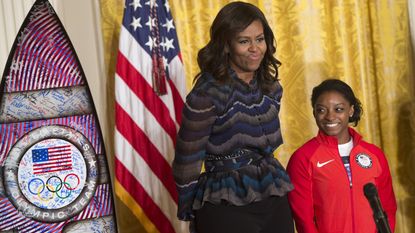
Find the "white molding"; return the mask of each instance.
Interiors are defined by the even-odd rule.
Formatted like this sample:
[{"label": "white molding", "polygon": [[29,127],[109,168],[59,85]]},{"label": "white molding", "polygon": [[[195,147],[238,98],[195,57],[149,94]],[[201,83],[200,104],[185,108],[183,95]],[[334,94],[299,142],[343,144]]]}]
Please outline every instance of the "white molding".
[{"label": "white molding", "polygon": [[1,0],[0,3],[0,65],[0,74],[3,75],[4,67],[6,62],[11,48],[16,37],[17,33],[21,26],[26,15],[34,2],[34,0],[29,1],[25,0]]},{"label": "white molding", "polygon": [[412,46],[412,56],[414,60],[415,58],[415,0],[408,0],[408,8],[409,16],[410,30]]}]

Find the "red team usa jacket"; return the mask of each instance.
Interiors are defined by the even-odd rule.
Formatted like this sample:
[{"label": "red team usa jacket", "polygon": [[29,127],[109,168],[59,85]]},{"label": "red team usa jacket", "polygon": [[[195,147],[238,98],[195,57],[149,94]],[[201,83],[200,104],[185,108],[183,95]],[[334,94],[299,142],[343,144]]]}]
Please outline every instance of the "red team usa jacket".
[{"label": "red team usa jacket", "polygon": [[397,208],[391,177],[387,161],[383,152],[374,145],[363,141],[361,136],[351,128],[348,129],[353,139],[353,148],[350,154],[350,165],[352,178],[350,183],[347,173],[338,151],[337,139],[320,131],[317,136],[306,143],[295,152],[290,159],[287,169],[295,189],[288,194],[296,225],[297,231],[301,233],[377,233],[372,210],[368,201],[364,195],[363,186],[371,181],[376,185],[381,203],[387,215],[392,231],[395,225],[395,215]]}]

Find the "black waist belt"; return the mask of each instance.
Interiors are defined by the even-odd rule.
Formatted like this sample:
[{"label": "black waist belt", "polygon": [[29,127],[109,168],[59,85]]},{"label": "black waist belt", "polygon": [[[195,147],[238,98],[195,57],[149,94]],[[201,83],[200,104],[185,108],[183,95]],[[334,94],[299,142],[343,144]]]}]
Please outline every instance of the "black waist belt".
[{"label": "black waist belt", "polygon": [[235,170],[253,163],[265,157],[253,151],[246,149],[241,149],[230,154],[224,155],[212,155],[208,154],[205,161],[205,168],[206,172],[221,172]]}]

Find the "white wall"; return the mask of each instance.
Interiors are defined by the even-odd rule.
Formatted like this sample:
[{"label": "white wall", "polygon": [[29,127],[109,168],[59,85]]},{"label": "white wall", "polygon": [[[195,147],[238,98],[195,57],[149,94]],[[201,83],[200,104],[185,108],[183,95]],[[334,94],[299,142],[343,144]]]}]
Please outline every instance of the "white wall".
[{"label": "white wall", "polygon": [[[103,124],[107,123],[106,112],[112,112],[106,110],[107,102],[106,83],[103,54],[103,45],[101,32],[100,17],[99,0],[48,0],[54,8],[63,24],[75,49],[85,73],[93,98],[101,125],[105,141],[108,129]],[[36,1],[32,0],[0,0],[0,74],[3,74],[5,64],[18,31],[32,5]]]}]

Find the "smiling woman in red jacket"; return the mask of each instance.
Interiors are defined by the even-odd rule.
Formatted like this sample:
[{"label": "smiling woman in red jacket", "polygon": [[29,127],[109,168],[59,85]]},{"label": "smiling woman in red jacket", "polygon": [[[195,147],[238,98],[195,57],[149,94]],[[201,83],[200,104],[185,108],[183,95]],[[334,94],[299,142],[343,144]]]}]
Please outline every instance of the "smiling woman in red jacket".
[{"label": "smiling woman in red jacket", "polygon": [[373,233],[377,232],[372,210],[363,192],[363,186],[369,182],[375,184],[378,190],[380,201],[387,215],[390,226],[393,233],[395,224],[395,216],[397,208],[395,196],[393,191],[391,177],[387,161],[383,152],[378,147],[363,140],[360,134],[349,127],[349,123],[358,124],[362,111],[360,102],[355,96],[351,88],[345,83],[336,79],[327,79],[313,89],[311,101],[313,109],[313,114],[319,129],[318,135],[307,142],[292,155],[288,164],[287,169],[294,187],[293,191],[288,195],[298,233]]}]

